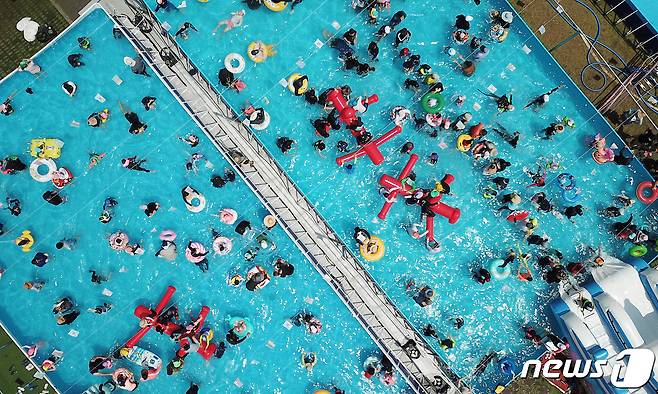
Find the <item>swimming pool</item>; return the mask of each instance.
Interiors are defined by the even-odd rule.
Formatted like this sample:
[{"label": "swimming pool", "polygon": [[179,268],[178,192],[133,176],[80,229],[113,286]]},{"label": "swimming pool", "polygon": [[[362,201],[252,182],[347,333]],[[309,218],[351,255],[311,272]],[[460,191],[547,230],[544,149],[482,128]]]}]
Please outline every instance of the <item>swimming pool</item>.
[{"label": "swimming pool", "polygon": [[[255,199],[246,185],[239,181],[216,190],[210,184],[210,175],[229,166],[206,140],[193,150],[176,138],[198,130],[158,79],[133,75],[123,63],[123,56],[135,54],[126,40],[112,39],[112,25],[102,10],[93,12],[36,59],[46,72],[38,79],[18,73],[0,84],[0,96],[18,92],[13,102],[17,112],[2,119],[2,129],[8,132],[0,149],[2,157],[17,153],[28,163],[27,147],[31,138],[52,137],[66,142],[57,163],[70,169],[77,178],[63,191],[69,202],[57,208],[45,203],[40,196],[49,186],[34,182],[27,172],[0,178],[2,194],[20,198],[24,209],[19,217],[10,216],[7,210],[0,211],[6,233],[2,238],[3,256],[0,263],[7,271],[1,280],[1,318],[24,343],[44,342],[37,360],[43,361],[54,348],[64,350],[64,360],[52,377],[62,392],[77,393],[99,380],[86,372],[90,357],[104,352],[137,332],[138,323],[132,312],[137,304],[154,305],[170,284],[179,288],[173,299],[179,304],[182,317],[195,316],[203,304],[213,309],[207,324],[215,329],[216,339],[225,336],[227,316],[248,316],[256,326],[254,336],[236,348],[230,346],[222,359],[207,363],[195,354],[188,358],[182,374],[171,377],[164,375],[140,389],[145,392],[184,392],[192,379],[210,392],[215,388],[224,392],[277,392],[326,386],[332,383],[347,389],[377,392],[376,386],[356,378],[363,359],[377,350],[373,343],[278,227],[271,235],[279,247],[273,252],[261,252],[252,264],[241,257],[250,245],[212,215],[224,207],[232,207],[259,229],[266,211]],[[258,293],[225,285],[228,274],[243,273],[255,263],[269,267],[278,255],[295,264],[295,275],[274,282]],[[210,273],[205,274],[184,259],[184,243],[192,239],[210,247],[211,227],[235,240],[232,254],[210,258]],[[57,327],[50,311],[53,301],[65,295],[72,296],[83,313],[70,327]],[[106,236],[120,228],[147,249],[143,257],[117,253],[108,247]],[[323,320],[323,332],[314,336],[307,335],[302,328],[285,329],[283,323],[303,308]],[[155,257],[160,242],[158,235],[163,229],[174,229],[178,234],[179,256],[174,264]],[[193,215],[184,208],[179,190],[189,183],[208,198],[208,213]],[[126,102],[149,126],[146,135],[130,135],[116,100]],[[177,347],[173,342],[152,332],[140,344],[169,360]],[[73,70],[66,62],[67,54],[79,51],[76,37],[90,36],[94,50],[84,54],[85,67]],[[133,154],[149,159],[144,166],[157,172],[145,174],[124,170],[118,161]],[[88,114],[109,107],[111,114],[105,128],[93,129],[85,125]],[[31,253],[23,253],[12,241],[25,229],[31,230],[37,241]],[[109,196],[117,198],[116,216],[106,225],[98,221],[104,199]],[[311,375],[298,366],[302,350],[318,352],[319,364]],[[185,171],[185,163],[191,152],[202,152],[215,168],[199,163],[199,174]],[[78,248],[71,252],[55,249],[57,240],[79,236]],[[141,212],[138,205],[157,200],[163,206],[150,220]],[[39,294],[22,289],[22,282],[37,278],[48,281]],[[29,264],[36,251],[48,252],[51,261],[41,269]],[[61,92],[60,84],[69,78],[78,84],[77,96],[70,98]],[[115,305],[109,313],[100,316],[84,311],[106,301]],[[90,284],[89,268],[113,277],[102,285]],[[158,97],[156,110],[147,112],[139,106],[144,95]],[[88,171],[89,152],[108,154],[99,165]],[[124,82],[118,87],[111,79],[117,74]],[[103,103],[93,100],[98,92],[107,100]],[[28,85],[35,91],[32,96],[22,93]],[[77,337],[68,336],[69,328],[80,332]],[[105,288],[113,292],[111,298],[101,294]],[[79,128],[70,126],[73,119],[83,124]],[[403,390],[403,383],[393,391]]]},{"label": "swimming pool", "polygon": [[[553,295],[549,287],[537,280],[530,285],[511,281],[482,288],[471,283],[468,270],[502,255],[519,241],[518,231],[491,213],[498,205],[481,198],[484,177],[474,174],[473,160],[454,149],[456,134],[447,133],[434,140],[414,131],[409,123],[403,134],[383,149],[388,160],[378,169],[363,159],[349,175],[334,164],[336,141],[352,139],[338,131],[328,139],[327,159],[319,158],[311,144],[318,139],[306,121],[323,115],[321,111],[292,96],[278,81],[296,71],[307,75],[318,93],[326,88],[347,83],[353,88],[353,97],[377,93],[380,99],[364,117],[364,122],[376,137],[392,127],[387,114],[395,105],[409,105],[412,95],[402,88],[403,77],[399,61],[391,62],[394,51],[383,44],[376,72],[363,79],[339,69],[334,51],[326,47],[319,49],[314,45],[324,28],[332,32],[336,23],[342,32],[353,26],[360,32],[359,56],[366,58],[365,48],[375,28],[368,25],[364,15],[356,16],[345,2],[306,1],[295,13],[272,14],[265,10],[246,14],[245,27],[217,37],[207,33],[217,22],[243,6],[235,1],[232,7],[210,3],[158,15],[175,30],[185,21],[191,21],[200,31],[179,43],[208,76],[215,76],[228,52],[244,53],[248,44],[256,39],[275,45],[278,55],[261,64],[247,63],[247,72],[240,75],[248,88],[238,95],[230,91],[224,96],[237,110],[248,100],[264,107],[273,119],[269,130],[257,134],[348,244],[356,224],[386,239],[387,258],[369,267],[374,276],[419,327],[429,321],[440,325],[444,333],[452,330],[446,316],[461,315],[471,321],[457,337],[458,347],[446,356],[459,374],[469,374],[475,363],[491,349],[528,354],[534,351],[524,343],[519,331],[522,323],[543,321],[542,304]],[[507,9],[505,1],[484,2],[479,8],[451,1],[429,5],[425,2],[406,3],[391,10],[404,9],[410,17],[401,25],[410,28],[414,35],[408,47],[441,74],[448,98],[461,93],[469,97],[462,108],[448,107],[451,119],[466,111],[473,111],[476,120],[490,125],[495,119],[511,130],[521,130],[522,141],[514,153],[512,188],[521,192],[527,200],[535,190],[525,190],[530,181],[521,171],[524,167],[532,169],[540,155],[561,162],[562,166],[550,179],[565,171],[574,175],[582,186],[589,211],[574,224],[547,215],[540,216],[540,232],[552,236],[552,244],[565,252],[567,262],[581,259],[585,245],[596,246],[601,243],[623,257],[628,248],[605,234],[610,221],[602,221],[593,212],[609,204],[611,195],[623,190],[632,195],[636,183],[648,176],[636,162],[629,168],[594,164],[585,140],[600,132],[618,145],[623,145],[526,28],[517,20],[507,41],[493,48],[472,79],[465,80],[442,50],[450,43],[448,35],[457,13],[474,15],[474,34],[485,36],[489,26],[487,13],[491,8]],[[414,244],[398,226],[417,216],[417,210],[395,206],[386,222],[370,223],[384,202],[375,183],[382,173],[397,174],[408,158],[395,152],[407,140],[413,141],[421,158],[437,151],[440,156],[438,166],[416,165],[417,178],[430,185],[449,171],[457,177],[446,203],[462,208],[462,219],[454,226],[439,222],[440,234],[444,234],[442,254],[430,256],[421,245]],[[404,284],[410,276],[441,289],[437,305],[427,310],[420,309],[404,292]],[[492,84],[499,94],[513,92],[518,110],[494,118],[496,107],[475,89],[486,91]],[[543,127],[565,115],[575,120],[578,128],[547,143],[538,138]],[[547,108],[539,113],[519,110],[528,100],[564,82],[569,87],[556,94]],[[289,136],[298,142],[297,152],[289,156],[280,154],[275,142],[278,136]],[[494,135],[503,158],[512,158],[512,149]],[[545,188],[563,208],[555,181]],[[635,205],[633,212],[645,212],[646,206]],[[477,102],[482,109],[472,109]]]},{"label": "swimming pool", "polygon": [[[239,377],[248,391],[285,391],[333,381],[345,389],[380,392],[382,387],[356,379],[370,342],[280,231],[276,233],[279,254],[297,262],[295,278],[280,280],[256,295],[224,286],[224,277],[240,265],[243,271],[251,265],[243,261],[212,259],[210,276],[205,276],[186,262],[178,262],[176,271],[163,269],[164,262],[151,256],[159,242],[151,229],[175,228],[181,238],[210,242],[209,225],[231,232],[214,218],[183,215],[179,189],[189,183],[207,195],[214,211],[223,206],[240,207],[240,212],[256,210],[250,221],[256,224],[265,213],[242,183],[214,191],[207,182],[212,170],[201,167],[199,176],[187,175],[182,167],[191,150],[175,139],[194,127],[155,78],[147,80],[129,73],[121,60],[130,50],[126,42],[112,42],[110,25],[96,11],[37,60],[48,72],[34,84],[35,95],[16,98],[17,113],[3,120],[12,129],[29,131],[28,136],[14,134],[2,155],[21,151],[31,137],[58,137],[66,142],[62,164],[81,174],[86,171],[87,153],[119,142],[104,162],[65,191],[72,201],[61,207],[42,207],[41,189],[24,173],[20,182],[3,176],[3,189],[25,201],[22,216],[13,219],[3,210],[3,219],[15,232],[29,227],[39,239],[52,244],[61,237],[91,232],[98,233],[76,251],[72,260],[82,262],[77,272],[64,276],[59,261],[74,262],[61,252],[39,273],[53,285],[28,299],[19,284],[33,275],[28,258],[11,246],[7,259],[15,260],[4,278],[3,296],[22,301],[3,312],[25,340],[50,337],[50,303],[67,291],[79,302],[88,297],[96,305],[101,288],[87,284],[87,268],[107,267],[116,273],[107,286],[117,307],[106,316],[84,316],[74,323],[81,335],[74,339],[58,328],[55,337],[67,353],[55,381],[79,389],[94,380],[85,373],[87,359],[112,343],[131,335],[137,324],[130,311],[137,303],[156,300],[170,281],[180,288],[176,298],[194,314],[204,301],[214,309],[217,326],[227,314],[245,313],[257,321],[259,334],[205,369],[198,358],[183,370],[206,384],[240,392],[233,380]],[[331,49],[312,49],[324,26],[330,30],[334,19],[344,26],[356,26],[362,35],[373,29],[352,14],[347,5],[308,0],[293,14],[273,14],[265,10],[248,13],[245,30],[218,38],[208,34],[219,16],[241,8],[238,2],[224,9],[226,3],[190,4],[183,12],[160,15],[175,28],[187,19],[200,29],[182,44],[204,73],[214,76],[226,53],[243,50],[254,38],[276,43],[279,55],[249,70],[243,77],[249,88],[240,95],[224,95],[237,109],[247,97],[254,103],[266,96],[273,125],[259,136],[346,241],[357,224],[386,240],[386,258],[368,268],[418,328],[430,321],[457,339],[457,347],[444,356],[456,371],[465,376],[490,349],[514,353],[520,358],[533,352],[523,341],[519,327],[526,321],[545,321],[541,306],[551,296],[549,287],[537,280],[530,285],[510,280],[481,287],[472,282],[467,268],[501,255],[518,240],[511,227],[494,216],[480,192],[482,177],[474,174],[471,160],[454,149],[454,133],[434,140],[415,132],[408,123],[404,135],[383,148],[388,162],[377,168],[362,160],[350,175],[335,166],[331,147],[328,160],[319,158],[310,145],[315,140],[307,120],[321,114],[277,84],[295,70],[305,72],[318,89],[349,82],[356,94],[378,92],[380,99],[363,118],[371,130],[389,130],[386,114],[392,106],[412,101],[401,88],[402,75],[384,48],[375,74],[361,80],[339,70]],[[483,107],[474,116],[489,124],[496,107],[483,98],[476,100],[476,87],[485,90],[492,82],[501,92],[513,90],[514,96],[526,100],[560,83],[564,77],[523,27],[515,26],[510,39],[495,49],[471,82],[449,71],[450,62],[441,51],[448,39],[415,22],[436,14],[438,31],[448,31],[454,14],[467,6],[452,4],[428,6],[404,3],[414,35],[409,48],[422,54],[442,75],[447,94],[468,94],[467,109],[476,101]],[[543,149],[526,129],[539,131],[556,115],[569,115],[580,125],[574,133],[559,136],[544,149],[559,153],[567,171],[575,175],[596,209],[609,202],[605,194],[624,189],[630,172],[626,169],[594,165],[591,161],[573,159],[588,156],[583,137],[608,128],[572,85],[555,95],[560,99],[538,115],[522,116],[521,110],[500,116],[501,123],[525,132],[511,171],[518,175]],[[437,221],[444,252],[431,256],[398,226],[417,211],[397,204],[386,222],[370,223],[383,203],[375,185],[381,173],[397,174],[407,158],[394,152],[407,139],[413,140],[421,157],[435,150],[441,155],[436,168],[420,163],[416,168],[419,182],[428,184],[450,171],[458,178],[445,202],[462,208],[462,220],[453,226]],[[591,245],[609,241],[593,212],[577,220],[574,230],[596,228],[589,232],[580,231],[573,240],[568,232],[555,233],[570,224],[541,216],[541,226],[570,259],[578,256],[573,249],[582,242]],[[115,102],[120,98],[136,109],[143,94],[159,97],[155,113],[138,112],[149,125],[150,136],[130,136]],[[143,239],[148,254],[142,257],[116,256],[102,238],[118,228]],[[304,306],[325,321],[325,333],[319,338],[306,336],[299,330],[287,331],[279,323]],[[102,48],[102,60],[87,55],[88,67],[71,71],[64,59],[78,35],[91,36],[95,52]],[[421,310],[404,292],[405,281],[412,277],[440,290],[433,306]],[[106,129],[72,128],[67,125],[107,106],[114,112]],[[320,357],[327,357],[310,378],[298,366],[299,349],[322,348]],[[159,171],[152,174],[127,174],[116,162],[132,153],[148,158],[147,165]],[[117,217],[108,225],[101,225],[96,219],[105,196],[114,194],[120,200]],[[294,136],[300,146],[295,157],[279,155],[274,142],[277,135]],[[68,98],[59,91],[59,84],[70,77],[80,85],[74,111],[66,107]],[[0,85],[2,95],[23,89],[29,77],[19,74]],[[152,219],[146,219],[136,207],[155,198],[164,206]],[[164,389],[164,384],[183,389],[186,375],[150,382],[148,390]],[[151,334],[146,341],[165,356],[174,352],[170,342]],[[219,171],[226,165],[207,145],[200,149]],[[38,232],[54,218],[67,224],[52,229],[52,241]],[[454,333],[446,317],[464,316],[466,327]],[[485,3],[473,14],[480,30],[484,28]],[[104,324],[111,318],[112,332],[92,332],[91,325]],[[476,387],[491,387],[496,381],[489,376],[476,382]],[[48,104],[61,109],[56,113],[31,112]],[[38,328],[25,312],[37,307]],[[91,99],[99,91],[110,104],[104,105]],[[494,137],[504,158],[511,150]],[[117,73],[126,83],[117,87],[110,79]],[[512,185],[522,190],[529,181],[519,178]],[[523,43],[534,49],[529,56],[520,51]],[[626,251],[618,242],[610,245],[619,254]],[[317,299],[309,307],[304,299],[312,294]],[[272,352],[266,346],[270,337],[277,346]],[[63,217],[44,217],[44,213],[65,213]],[[129,191],[154,189],[132,197]],[[338,139],[337,132],[327,145],[333,147]],[[528,86],[518,86],[523,79],[534,81]],[[547,186],[551,193],[558,193],[554,185]],[[191,221],[181,225],[181,216]],[[139,83],[140,92],[130,89]]]}]

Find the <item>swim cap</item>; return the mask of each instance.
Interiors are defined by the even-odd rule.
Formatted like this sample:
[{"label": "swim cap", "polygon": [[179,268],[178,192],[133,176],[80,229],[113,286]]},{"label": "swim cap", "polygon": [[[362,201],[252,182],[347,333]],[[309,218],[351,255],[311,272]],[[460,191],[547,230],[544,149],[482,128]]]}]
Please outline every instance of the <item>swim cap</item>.
[{"label": "swim cap", "polygon": [[471,22],[473,19],[474,18],[470,15],[469,15],[465,17],[465,20],[469,22]]},{"label": "swim cap", "polygon": [[131,67],[135,65],[135,60],[130,57],[126,56],[123,60],[125,65],[129,66]]},{"label": "swim cap", "polygon": [[131,350],[126,347],[120,349],[120,355],[123,357],[127,357],[129,355],[130,351]]},{"label": "swim cap", "polygon": [[513,15],[512,12],[508,11],[506,11],[501,14],[501,18],[504,22],[508,23],[512,23],[513,19]]},{"label": "swim cap", "polygon": [[542,100],[545,102],[549,102],[550,96],[548,94],[544,94],[542,97]]},{"label": "swim cap", "polygon": [[451,57],[452,56],[456,55],[457,52],[456,51],[454,48],[450,48],[448,49],[448,53]]}]

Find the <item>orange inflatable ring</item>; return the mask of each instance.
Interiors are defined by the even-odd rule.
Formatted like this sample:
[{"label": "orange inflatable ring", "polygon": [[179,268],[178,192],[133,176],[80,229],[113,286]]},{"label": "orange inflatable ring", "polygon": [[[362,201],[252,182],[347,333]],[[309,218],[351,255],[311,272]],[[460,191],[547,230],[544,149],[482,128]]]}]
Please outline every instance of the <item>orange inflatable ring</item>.
[{"label": "orange inflatable ring", "polygon": [[[645,204],[651,204],[657,200],[658,200],[658,185],[653,182],[649,181],[644,181],[639,184],[636,190],[636,195],[638,199]],[[647,195],[647,191],[651,193]],[[657,186],[654,188],[654,185]]]}]

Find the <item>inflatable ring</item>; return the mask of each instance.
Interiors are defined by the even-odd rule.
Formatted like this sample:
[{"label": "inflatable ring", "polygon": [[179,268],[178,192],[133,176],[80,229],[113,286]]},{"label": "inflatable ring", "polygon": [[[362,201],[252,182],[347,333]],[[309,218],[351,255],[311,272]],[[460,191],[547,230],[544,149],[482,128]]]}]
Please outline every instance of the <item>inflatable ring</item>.
[{"label": "inflatable ring", "polygon": [[55,187],[59,189],[63,188],[70,183],[74,179],[73,175],[69,169],[63,167],[58,170],[51,173],[52,178],[52,182]]},{"label": "inflatable ring", "polygon": [[[299,73],[293,73],[287,80],[288,84],[288,88],[294,95],[299,96],[303,95],[308,89],[308,77]],[[303,84],[299,88],[295,87],[295,82],[299,81]]]},{"label": "inflatable ring", "polygon": [[568,173],[561,173],[557,178],[559,186],[562,190],[567,191],[574,189],[576,186],[576,184],[574,176]]},{"label": "inflatable ring", "polygon": [[237,220],[238,216],[238,213],[234,210],[230,208],[224,208],[220,210],[219,215],[220,221],[225,224],[230,225],[234,224]]},{"label": "inflatable ring", "polygon": [[511,269],[509,265],[503,268],[499,267],[500,265],[504,264],[504,260],[500,259],[494,259],[490,265],[489,270],[494,278],[498,280],[503,280],[510,276],[511,272]]},{"label": "inflatable ring", "polygon": [[[246,64],[245,60],[243,56],[237,53],[230,53],[225,57],[224,62],[224,67],[229,71],[234,74],[240,74],[245,70]],[[234,62],[237,62],[237,65],[234,65]]]},{"label": "inflatable ring", "polygon": [[562,196],[565,201],[570,203],[574,203],[580,200],[581,190],[578,188],[574,188],[567,190],[563,190]]},{"label": "inflatable ring", "polygon": [[253,123],[250,121],[249,125],[255,130],[260,131],[265,129],[270,126],[269,125],[271,121],[271,120],[270,116],[268,112],[263,110],[263,119],[262,123]]},{"label": "inflatable ring", "polygon": [[[52,175],[57,169],[55,162],[53,160],[44,158],[36,158],[30,165],[29,171],[32,178],[38,182],[42,182],[43,183],[51,181],[53,179]],[[45,166],[48,168],[48,172],[45,174],[41,174],[38,170],[40,166]]]},{"label": "inflatable ring", "polygon": [[[21,248],[23,252],[29,252],[34,244],[35,243],[34,238],[29,230],[26,230],[22,232],[22,233],[17,239],[16,237],[15,243]],[[22,245],[18,245],[22,242],[20,241],[25,241]]]},{"label": "inflatable ring", "polygon": [[431,114],[435,114],[443,110],[445,105],[445,101],[442,95],[438,93],[427,93],[422,97],[421,101],[421,105],[424,111]]},{"label": "inflatable ring", "polygon": [[641,257],[645,255],[648,251],[647,247],[643,245],[636,245],[629,249],[629,254],[634,257]]},{"label": "inflatable ring", "polygon": [[288,4],[287,2],[275,3],[273,1],[269,0],[262,0],[263,5],[270,10],[274,12],[280,12],[287,8]]},{"label": "inflatable ring", "polygon": [[[190,186],[186,186],[183,190],[183,194],[187,193],[187,197],[183,196],[184,202],[186,207],[189,211],[194,213],[198,213],[204,210],[206,205],[206,200],[204,196]],[[197,202],[196,206],[194,203],[195,199]]]},{"label": "inflatable ring", "polygon": [[[647,204],[651,204],[657,200],[658,200],[658,189],[652,190],[654,183],[650,181],[645,181],[638,184],[636,191],[636,196],[642,203]],[[647,195],[648,190],[651,194]]]},{"label": "inflatable ring", "polygon": [[472,145],[473,138],[470,135],[466,134],[461,134],[457,139],[457,143],[456,145],[458,150],[462,152],[467,152],[471,149]]},{"label": "inflatable ring", "polygon": [[385,250],[385,245],[383,241],[379,238],[375,236],[371,236],[369,242],[373,242],[377,245],[377,249],[375,253],[370,253],[366,244],[360,246],[360,251],[361,255],[366,261],[373,262],[380,260],[384,256]]},{"label": "inflatable ring", "polygon": [[172,242],[176,239],[177,235],[173,230],[165,230],[161,232],[159,236],[160,240],[165,241]]},{"label": "inflatable ring", "polygon": [[228,238],[220,236],[216,237],[213,241],[212,247],[215,252],[220,255],[227,255],[232,249],[232,241]]},{"label": "inflatable ring", "polygon": [[509,35],[509,29],[507,28],[508,29],[503,29],[503,33],[497,38],[497,41],[500,43],[504,42],[508,37]]}]

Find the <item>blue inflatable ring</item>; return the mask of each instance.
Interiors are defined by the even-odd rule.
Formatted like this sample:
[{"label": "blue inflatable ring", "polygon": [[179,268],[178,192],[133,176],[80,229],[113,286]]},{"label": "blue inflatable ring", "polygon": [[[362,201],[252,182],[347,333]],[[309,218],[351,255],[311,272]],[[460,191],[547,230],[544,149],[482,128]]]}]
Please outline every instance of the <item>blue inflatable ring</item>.
[{"label": "blue inflatable ring", "polygon": [[561,173],[557,178],[559,186],[562,190],[567,191],[574,189],[576,185],[575,179],[573,175],[566,173]]},{"label": "blue inflatable ring", "polygon": [[580,200],[581,196],[581,190],[578,188],[572,188],[574,189],[563,190],[562,196],[565,201],[570,203],[574,203]]}]

